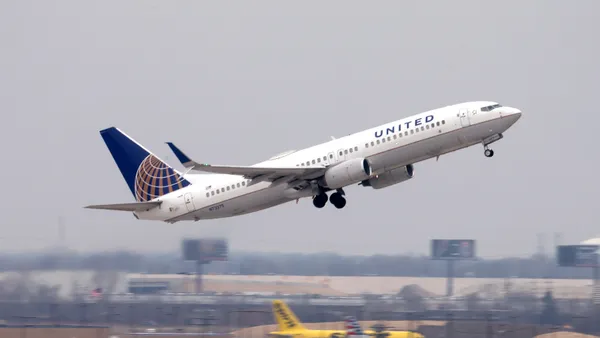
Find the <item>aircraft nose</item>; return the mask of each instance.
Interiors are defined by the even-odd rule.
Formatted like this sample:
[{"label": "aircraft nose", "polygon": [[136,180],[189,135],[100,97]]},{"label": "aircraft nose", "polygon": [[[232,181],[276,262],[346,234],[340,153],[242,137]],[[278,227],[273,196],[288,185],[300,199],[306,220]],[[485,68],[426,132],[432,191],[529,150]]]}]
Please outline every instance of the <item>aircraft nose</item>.
[{"label": "aircraft nose", "polygon": [[502,117],[510,117],[515,119],[515,121],[519,119],[522,115],[522,111],[519,109],[511,107],[505,107],[505,108],[501,113]]}]

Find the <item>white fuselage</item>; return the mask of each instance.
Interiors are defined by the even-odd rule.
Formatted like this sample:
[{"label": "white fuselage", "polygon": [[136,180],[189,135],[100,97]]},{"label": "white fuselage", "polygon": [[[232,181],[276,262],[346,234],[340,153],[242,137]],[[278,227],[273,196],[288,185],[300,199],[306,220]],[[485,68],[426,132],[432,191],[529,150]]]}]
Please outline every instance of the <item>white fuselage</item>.
[{"label": "white fuselage", "polygon": [[[378,175],[393,169],[422,161],[477,144],[482,144],[486,139],[503,133],[519,119],[521,113],[518,109],[507,107],[499,107],[487,112],[480,109],[496,103],[479,101],[459,104],[432,110],[294,152],[259,163],[254,166],[293,166],[318,165],[331,166],[354,158],[366,158],[370,163],[374,174]],[[250,180],[238,175],[207,174],[205,175],[186,175],[186,179],[191,181],[192,185],[160,197],[163,202],[161,206],[147,211],[133,213],[140,219],[174,222],[185,220],[199,220],[229,217],[258,211],[297,199],[297,195],[290,194],[290,185],[273,182],[262,182],[249,184]],[[309,194],[301,197],[309,197],[313,195]]]}]

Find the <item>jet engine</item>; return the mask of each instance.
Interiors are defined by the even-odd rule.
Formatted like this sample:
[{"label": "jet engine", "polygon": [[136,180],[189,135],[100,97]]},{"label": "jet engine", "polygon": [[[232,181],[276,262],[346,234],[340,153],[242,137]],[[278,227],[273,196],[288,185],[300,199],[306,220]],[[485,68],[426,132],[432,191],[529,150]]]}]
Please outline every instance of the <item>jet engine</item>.
[{"label": "jet engine", "polygon": [[331,189],[338,189],[368,179],[372,173],[372,169],[370,164],[365,158],[359,158],[345,161],[327,169],[322,178],[320,179],[319,184],[324,187]]},{"label": "jet engine", "polygon": [[375,177],[362,181],[361,185],[365,186],[369,186],[375,189],[379,189],[383,188],[399,183],[403,182],[414,177],[414,169],[412,164],[409,165],[393,169]]}]

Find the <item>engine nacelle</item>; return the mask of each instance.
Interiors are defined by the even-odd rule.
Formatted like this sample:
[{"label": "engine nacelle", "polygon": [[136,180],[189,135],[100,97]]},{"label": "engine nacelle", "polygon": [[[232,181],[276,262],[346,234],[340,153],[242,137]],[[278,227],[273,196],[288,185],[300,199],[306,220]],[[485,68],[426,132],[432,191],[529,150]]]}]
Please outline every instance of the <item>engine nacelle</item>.
[{"label": "engine nacelle", "polygon": [[383,188],[399,183],[403,182],[414,177],[414,169],[412,164],[409,165],[393,169],[389,171],[385,172],[378,176],[367,180],[362,181],[362,186],[369,186],[375,189],[379,189]]},{"label": "engine nacelle", "polygon": [[337,189],[360,182],[369,178],[373,172],[370,164],[365,158],[357,158],[340,163],[328,169],[320,180],[319,184],[330,189]]}]

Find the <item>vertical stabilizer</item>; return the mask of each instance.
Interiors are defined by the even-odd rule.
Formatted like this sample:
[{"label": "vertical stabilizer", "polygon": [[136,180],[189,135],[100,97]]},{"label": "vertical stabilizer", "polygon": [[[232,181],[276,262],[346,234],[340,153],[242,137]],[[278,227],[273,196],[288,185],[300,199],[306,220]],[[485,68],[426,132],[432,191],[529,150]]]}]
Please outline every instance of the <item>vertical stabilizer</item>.
[{"label": "vertical stabilizer", "polygon": [[150,201],[156,198],[185,187],[192,184],[177,171],[165,163],[134,140],[115,127],[111,127],[100,131],[102,137],[136,200],[140,202]]},{"label": "vertical stabilizer", "polygon": [[345,323],[346,333],[348,338],[361,338],[365,336],[365,334],[356,318],[352,316],[347,316],[344,321]]},{"label": "vertical stabilizer", "polygon": [[274,315],[279,327],[279,331],[286,331],[305,330],[304,326],[300,322],[293,312],[289,309],[285,302],[278,300],[273,300],[273,311]]}]

